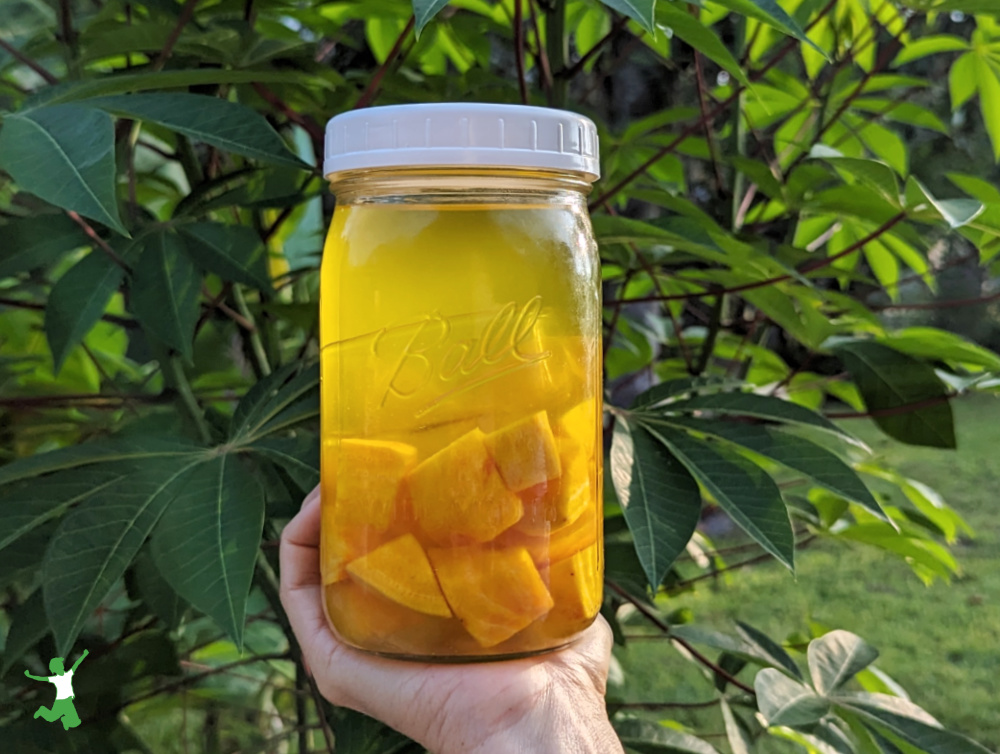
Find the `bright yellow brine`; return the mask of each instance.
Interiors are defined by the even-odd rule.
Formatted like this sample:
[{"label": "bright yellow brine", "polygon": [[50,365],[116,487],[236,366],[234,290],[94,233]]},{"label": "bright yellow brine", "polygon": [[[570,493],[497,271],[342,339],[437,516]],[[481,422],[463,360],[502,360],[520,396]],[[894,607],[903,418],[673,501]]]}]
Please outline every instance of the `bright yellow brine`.
[{"label": "bright yellow brine", "polygon": [[425,196],[414,202],[372,201],[338,204],[324,253],[321,295],[322,382],[322,568],[328,617],[341,638],[358,648],[396,656],[456,660],[531,654],[563,645],[592,622],[600,606],[602,577],[600,327],[598,264],[581,192],[549,191],[470,201]]}]

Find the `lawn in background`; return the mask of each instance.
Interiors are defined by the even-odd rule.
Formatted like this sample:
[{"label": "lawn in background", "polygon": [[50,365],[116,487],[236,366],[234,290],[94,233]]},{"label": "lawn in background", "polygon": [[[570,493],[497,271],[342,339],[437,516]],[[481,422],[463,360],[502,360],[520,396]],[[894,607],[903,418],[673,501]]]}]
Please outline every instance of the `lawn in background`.
[{"label": "lawn in background", "polygon": [[[937,489],[976,531],[975,541],[962,541],[953,550],[964,572],[961,577],[926,588],[905,564],[868,547],[821,542],[800,553],[795,576],[773,561],[720,579],[715,587],[705,582],[694,594],[684,594],[663,604],[665,611],[690,607],[696,624],[732,632],[734,619],[742,620],[777,638],[808,631],[809,621],[858,633],[882,652],[876,665],[897,680],[915,701],[949,728],[969,735],[993,750],[1000,749],[1000,517],[1000,398],[979,396],[954,403],[959,446],[957,452],[911,447],[889,440],[870,423],[853,421],[844,425],[867,442],[884,464]],[[710,688],[698,676],[699,671],[661,641],[635,641],[616,653],[629,680],[623,697],[630,702],[662,701],[695,702],[710,698]],[[659,717],[676,719],[703,732],[723,729],[717,711],[699,714],[670,708]],[[754,671],[748,668],[740,677],[749,681]]]}]

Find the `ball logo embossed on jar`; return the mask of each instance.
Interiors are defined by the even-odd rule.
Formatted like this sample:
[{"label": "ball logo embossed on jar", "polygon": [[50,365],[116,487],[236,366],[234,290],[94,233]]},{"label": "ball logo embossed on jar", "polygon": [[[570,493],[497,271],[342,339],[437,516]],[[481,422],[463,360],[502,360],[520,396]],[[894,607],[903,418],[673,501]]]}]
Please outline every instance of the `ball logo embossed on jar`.
[{"label": "ball logo embossed on jar", "polygon": [[471,390],[516,371],[536,364],[551,356],[551,351],[542,350],[537,339],[537,326],[542,307],[542,297],[535,296],[522,306],[510,301],[487,321],[479,332],[474,332],[472,337],[462,337],[463,329],[457,326],[460,321],[480,319],[480,315],[460,315],[456,317],[446,317],[436,314],[415,326],[415,331],[398,355],[380,347],[382,336],[377,337],[374,345],[375,351],[380,359],[392,364],[391,374],[380,405],[384,406],[390,398],[410,399],[419,396],[431,385],[444,385],[447,391],[437,396],[426,396],[424,405],[414,412],[417,417],[427,414],[442,402],[463,392]]}]

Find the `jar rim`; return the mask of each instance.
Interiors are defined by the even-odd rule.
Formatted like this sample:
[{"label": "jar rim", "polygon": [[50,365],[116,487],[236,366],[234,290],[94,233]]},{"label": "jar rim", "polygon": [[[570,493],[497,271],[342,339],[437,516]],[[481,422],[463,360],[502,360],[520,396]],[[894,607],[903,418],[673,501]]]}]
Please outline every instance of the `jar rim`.
[{"label": "jar rim", "polygon": [[336,116],[327,123],[323,174],[328,180],[340,173],[375,168],[448,167],[545,170],[576,173],[591,183],[600,177],[597,129],[589,118],[569,111],[531,106],[478,103],[429,103],[424,104],[383,106],[350,111]]}]

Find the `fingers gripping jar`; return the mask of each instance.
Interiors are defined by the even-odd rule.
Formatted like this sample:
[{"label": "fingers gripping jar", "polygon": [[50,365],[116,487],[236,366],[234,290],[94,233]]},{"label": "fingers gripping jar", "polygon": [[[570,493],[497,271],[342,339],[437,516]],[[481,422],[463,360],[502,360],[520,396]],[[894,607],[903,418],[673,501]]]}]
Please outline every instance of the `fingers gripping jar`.
[{"label": "fingers gripping jar", "polygon": [[602,474],[599,262],[584,199],[598,173],[596,129],[590,120],[564,111],[506,105],[433,104],[373,108],[339,115],[327,125],[324,171],[338,200],[324,250],[321,275],[322,491],[321,566],[327,615],[338,636],[357,648],[385,655],[436,661],[469,661],[531,655],[566,645],[595,619],[602,598]]}]

